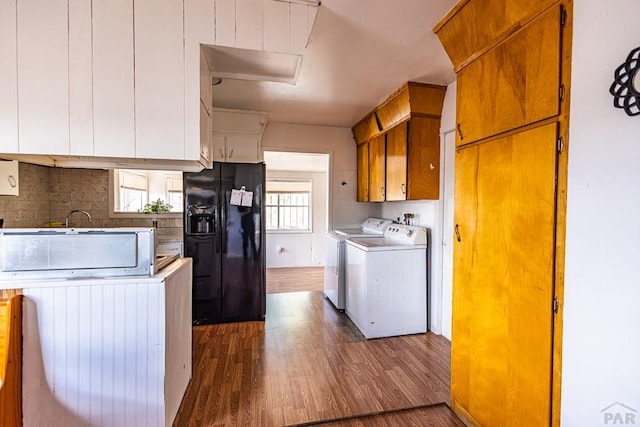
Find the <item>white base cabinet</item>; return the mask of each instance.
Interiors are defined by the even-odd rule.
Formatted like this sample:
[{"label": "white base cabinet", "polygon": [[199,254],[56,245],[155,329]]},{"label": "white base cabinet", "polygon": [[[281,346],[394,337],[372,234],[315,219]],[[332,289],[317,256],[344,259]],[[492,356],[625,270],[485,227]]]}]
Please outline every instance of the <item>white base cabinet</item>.
[{"label": "white base cabinet", "polygon": [[21,284],[25,298],[23,317],[23,426],[171,426],[178,410],[192,372],[191,259],[185,258],[167,267],[153,277],[81,280],[51,280]]}]

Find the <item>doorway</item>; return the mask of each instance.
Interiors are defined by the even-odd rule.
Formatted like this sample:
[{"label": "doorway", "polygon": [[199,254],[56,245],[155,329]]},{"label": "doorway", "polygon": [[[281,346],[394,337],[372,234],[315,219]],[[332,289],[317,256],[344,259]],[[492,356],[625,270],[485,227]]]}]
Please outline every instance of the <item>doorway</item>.
[{"label": "doorway", "polygon": [[317,153],[264,151],[264,158],[266,165],[266,239],[267,293],[322,291],[324,280],[324,240],[328,225],[329,187],[329,154]]}]

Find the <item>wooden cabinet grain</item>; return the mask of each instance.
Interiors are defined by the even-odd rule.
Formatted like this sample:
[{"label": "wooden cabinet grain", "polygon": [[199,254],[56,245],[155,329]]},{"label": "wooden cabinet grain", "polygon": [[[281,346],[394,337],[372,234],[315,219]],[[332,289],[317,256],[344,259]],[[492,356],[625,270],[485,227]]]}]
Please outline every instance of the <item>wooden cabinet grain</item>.
[{"label": "wooden cabinet grain", "polygon": [[561,342],[554,339],[561,327],[561,316],[555,316],[552,308],[562,289],[563,242],[556,240],[564,231],[566,186],[561,188],[559,176],[566,176],[566,150],[558,150],[558,140],[567,138],[568,103],[561,98],[570,81],[568,62],[571,30],[565,26],[572,2],[540,0],[519,3],[514,0],[462,0],[434,29],[458,70],[455,211],[451,385],[452,408],[470,423],[476,425],[507,425],[515,419],[527,419],[531,425],[559,425],[560,358]]},{"label": "wooden cabinet grain", "polygon": [[374,202],[378,202],[385,201],[386,191],[386,184],[385,180],[386,176],[385,157],[385,135],[379,135],[371,140],[368,144],[369,182],[369,201]]},{"label": "wooden cabinet grain", "polygon": [[405,122],[389,130],[386,135],[386,201],[405,200],[407,195],[407,142],[407,123]]},{"label": "wooden cabinet grain", "polygon": [[558,115],[560,107],[560,20],[560,7],[554,7],[529,25],[463,69],[458,75],[458,94],[457,98],[458,118],[457,146]]},{"label": "wooden cabinet grain", "polygon": [[[407,82],[395,91],[382,103],[352,127],[353,134],[358,148],[358,184],[357,201],[389,201],[431,199],[438,199],[439,195],[440,119],[446,87],[421,83]],[[363,152],[367,150],[366,162]]]},{"label": "wooden cabinet grain", "polygon": [[440,119],[427,118],[423,117],[415,117],[409,123],[408,154],[407,179],[407,200],[419,200],[423,199],[434,200],[439,199],[440,179],[440,140],[439,136],[440,128]]},{"label": "wooden cabinet grain", "polygon": [[369,147],[368,142],[357,146],[357,202],[369,202]]},{"label": "wooden cabinet grain", "polygon": [[485,51],[498,42],[521,27],[531,18],[557,1],[558,0],[531,0],[527,1],[515,0],[472,0],[468,1],[460,1],[433,29],[438,36],[453,64],[456,71],[460,70],[467,63],[479,56]]},{"label": "wooden cabinet grain", "polygon": [[550,307],[553,296],[555,242],[554,237],[556,144],[557,128],[556,123],[461,150],[456,159],[455,222],[459,238],[454,251],[452,346],[452,404],[461,407],[481,425],[508,425],[510,419],[525,419],[532,425],[548,425],[550,410],[553,314]]}]

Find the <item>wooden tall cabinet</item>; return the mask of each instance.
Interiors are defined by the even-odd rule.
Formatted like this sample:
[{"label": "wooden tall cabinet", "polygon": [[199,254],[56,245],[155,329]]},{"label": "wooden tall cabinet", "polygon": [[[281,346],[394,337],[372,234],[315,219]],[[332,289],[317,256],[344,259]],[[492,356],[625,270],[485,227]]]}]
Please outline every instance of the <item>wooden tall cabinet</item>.
[{"label": "wooden tall cabinet", "polygon": [[472,425],[559,425],[562,283],[567,134],[571,2],[542,0],[519,2],[512,0],[462,0],[434,28],[451,59],[458,74],[455,192],[455,212],[451,384],[451,402],[454,410]]}]

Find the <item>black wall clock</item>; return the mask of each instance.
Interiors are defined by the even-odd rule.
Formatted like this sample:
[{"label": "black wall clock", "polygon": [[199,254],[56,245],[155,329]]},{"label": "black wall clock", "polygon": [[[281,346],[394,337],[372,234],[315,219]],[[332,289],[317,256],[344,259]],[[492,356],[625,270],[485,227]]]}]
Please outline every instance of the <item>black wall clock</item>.
[{"label": "black wall clock", "polygon": [[614,81],[610,87],[609,91],[614,97],[613,103],[614,107],[623,109],[630,116],[635,116],[640,114],[640,46],[630,52],[625,62],[618,67],[614,73]]}]

